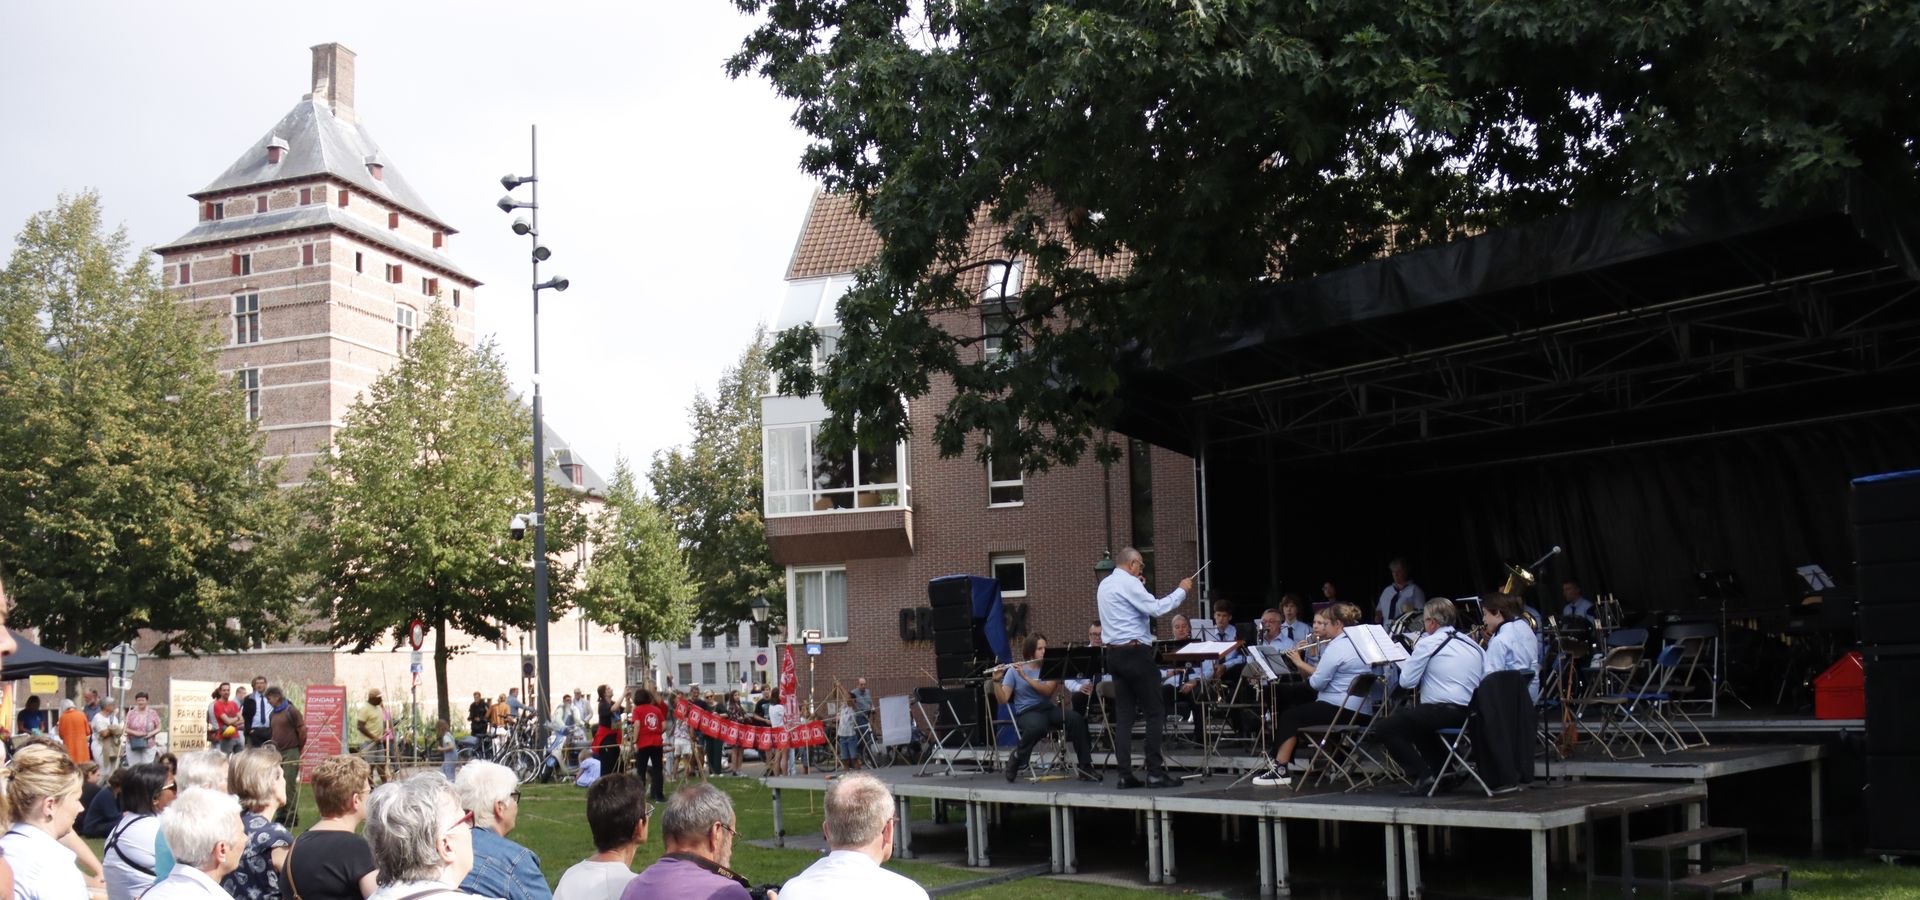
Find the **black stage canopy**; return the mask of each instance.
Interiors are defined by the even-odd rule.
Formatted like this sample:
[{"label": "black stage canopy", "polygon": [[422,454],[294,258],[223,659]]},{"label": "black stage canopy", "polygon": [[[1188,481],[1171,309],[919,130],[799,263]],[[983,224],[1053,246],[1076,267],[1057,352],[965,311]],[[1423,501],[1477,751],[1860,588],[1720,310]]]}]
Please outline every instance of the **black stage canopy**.
[{"label": "black stage canopy", "polygon": [[1322,580],[1335,580],[1342,598],[1370,605],[1386,580],[1386,560],[1403,555],[1430,596],[1475,594],[1498,584],[1504,561],[1529,561],[1557,543],[1567,550],[1544,574],[1536,604],[1549,604],[1563,577],[1580,577],[1589,593],[1613,592],[1632,610],[1704,611],[1694,572],[1733,569],[1745,580],[1748,606],[1798,599],[1795,566],[1820,562],[1845,581],[1853,558],[1847,524],[1847,484],[1855,476],[1920,466],[1920,219],[1862,181],[1789,209],[1763,209],[1730,183],[1704,185],[1681,220],[1660,231],[1634,226],[1623,207],[1583,210],[1266,289],[1232,329],[1181,359],[1126,372],[1124,432],[1202,459],[1205,546],[1215,595],[1265,605],[1289,590],[1317,600]]},{"label": "black stage canopy", "polygon": [[9,680],[22,679],[37,675],[50,675],[85,678],[106,678],[109,674],[109,664],[106,659],[74,656],[45,648],[16,631],[12,631],[12,636],[17,645],[16,651],[4,660],[4,677]]}]

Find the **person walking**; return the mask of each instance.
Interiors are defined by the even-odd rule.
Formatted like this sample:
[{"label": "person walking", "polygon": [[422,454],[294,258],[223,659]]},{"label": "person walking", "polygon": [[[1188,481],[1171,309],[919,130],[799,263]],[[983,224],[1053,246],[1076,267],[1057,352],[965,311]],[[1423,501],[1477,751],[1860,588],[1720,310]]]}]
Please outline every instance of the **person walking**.
[{"label": "person walking", "polygon": [[149,695],[143,691],[135,695],[134,708],[126,716],[127,764],[136,765],[154,762],[157,757],[157,750],[154,746],[154,740],[161,728],[161,720],[157,711],[148,707]]},{"label": "person walking", "polygon": [[666,712],[658,703],[650,689],[643,687],[635,692],[633,700],[634,706],[631,716],[635,726],[636,773],[648,787],[647,797],[655,803],[664,802],[664,773],[663,748],[666,724]]},{"label": "person walking", "polygon": [[307,738],[307,731],[304,719],[299,709],[292,704],[278,685],[266,688],[265,701],[269,710],[269,721],[270,742],[280,755],[284,787],[281,806],[273,820],[288,828],[296,827],[298,819],[296,806],[298,763]]}]

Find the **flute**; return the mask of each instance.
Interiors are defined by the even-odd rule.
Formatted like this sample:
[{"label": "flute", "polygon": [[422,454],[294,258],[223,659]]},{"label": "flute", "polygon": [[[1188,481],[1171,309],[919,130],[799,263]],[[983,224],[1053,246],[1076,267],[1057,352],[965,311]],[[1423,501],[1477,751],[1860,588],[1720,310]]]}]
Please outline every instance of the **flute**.
[{"label": "flute", "polygon": [[987,670],[987,673],[1000,673],[1017,666],[1023,666],[1032,663],[1038,663],[1042,661],[1042,658],[1034,658],[1034,659],[1012,662],[995,666]]}]

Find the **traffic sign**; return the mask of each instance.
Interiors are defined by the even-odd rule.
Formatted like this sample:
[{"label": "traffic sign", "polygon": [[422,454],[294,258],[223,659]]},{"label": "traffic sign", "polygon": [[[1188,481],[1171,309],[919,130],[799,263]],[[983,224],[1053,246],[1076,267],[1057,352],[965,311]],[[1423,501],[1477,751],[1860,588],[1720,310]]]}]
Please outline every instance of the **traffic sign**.
[{"label": "traffic sign", "polygon": [[418,619],[414,619],[409,626],[409,638],[411,649],[415,651],[416,658],[423,644],[425,632],[424,623]]},{"label": "traffic sign", "polygon": [[423,672],[423,653],[417,649],[411,652],[410,667],[410,672],[417,674]]},{"label": "traffic sign", "polygon": [[822,645],[819,643],[809,643],[805,645],[805,653],[810,656],[817,656],[822,654]]},{"label": "traffic sign", "polygon": [[123,642],[110,650],[108,656],[110,670],[128,675],[135,673],[137,666],[138,654],[133,645],[127,642]]}]

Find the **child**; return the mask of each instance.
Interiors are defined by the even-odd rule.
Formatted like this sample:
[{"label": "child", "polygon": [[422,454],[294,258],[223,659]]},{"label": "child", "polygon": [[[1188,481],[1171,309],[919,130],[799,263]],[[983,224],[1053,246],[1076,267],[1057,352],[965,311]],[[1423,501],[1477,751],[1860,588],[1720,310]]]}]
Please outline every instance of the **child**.
[{"label": "child", "polygon": [[600,760],[596,757],[591,749],[582,749],[578,758],[578,776],[574,783],[577,787],[586,788],[590,786],[600,779],[602,766]]}]

